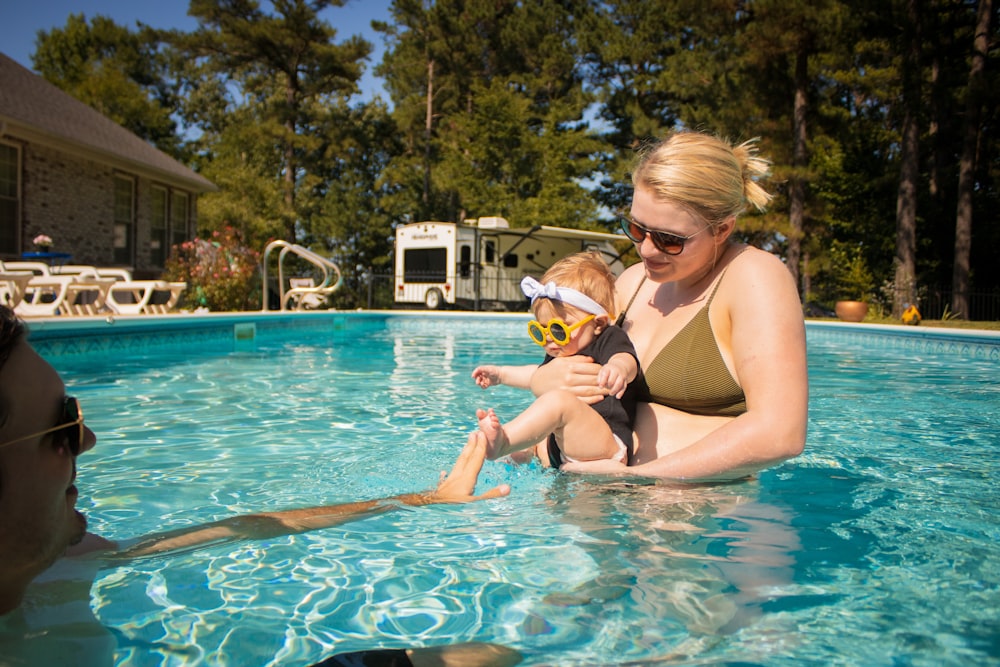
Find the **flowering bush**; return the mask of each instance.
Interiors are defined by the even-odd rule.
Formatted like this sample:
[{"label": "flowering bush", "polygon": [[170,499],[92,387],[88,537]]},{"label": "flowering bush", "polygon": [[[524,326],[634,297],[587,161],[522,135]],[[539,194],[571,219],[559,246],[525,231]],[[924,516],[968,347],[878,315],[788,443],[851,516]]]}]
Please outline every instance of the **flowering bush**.
[{"label": "flowering bush", "polygon": [[187,282],[188,287],[185,293],[185,305],[192,307],[205,307],[212,311],[231,311],[258,310],[261,306],[260,254],[243,244],[241,236],[235,228],[226,226],[222,231],[213,231],[210,239],[196,238],[173,247],[166,266],[165,275],[166,280]]},{"label": "flowering bush", "polygon": [[43,234],[39,234],[33,239],[33,243],[36,247],[45,249],[50,248],[53,244],[52,238],[47,235]]}]

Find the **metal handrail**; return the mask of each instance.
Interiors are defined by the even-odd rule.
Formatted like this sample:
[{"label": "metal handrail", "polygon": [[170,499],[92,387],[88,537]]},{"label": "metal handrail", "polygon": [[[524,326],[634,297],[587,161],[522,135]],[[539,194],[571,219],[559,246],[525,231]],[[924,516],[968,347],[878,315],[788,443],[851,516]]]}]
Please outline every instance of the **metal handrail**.
[{"label": "metal handrail", "polygon": [[[263,255],[262,278],[262,311],[268,311],[268,261],[270,252],[276,248],[281,248],[278,258],[278,288],[280,300],[280,310],[287,310],[287,301],[291,293],[300,294],[307,294],[311,293],[324,295],[334,292],[342,286],[343,277],[337,264],[305,247],[282,240],[276,240],[269,243],[266,247]],[[285,256],[290,252],[312,263],[323,271],[324,279],[319,285],[307,288],[290,288],[286,290],[283,269],[283,263]],[[332,278],[331,271],[336,274],[336,284],[330,285]]]}]

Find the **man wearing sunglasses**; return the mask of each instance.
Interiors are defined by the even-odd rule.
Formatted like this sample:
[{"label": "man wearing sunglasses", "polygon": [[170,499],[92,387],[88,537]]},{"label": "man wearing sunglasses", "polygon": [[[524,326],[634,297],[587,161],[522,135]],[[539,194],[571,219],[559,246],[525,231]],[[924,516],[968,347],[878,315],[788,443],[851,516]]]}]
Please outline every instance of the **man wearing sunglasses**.
[{"label": "man wearing sunglasses", "polygon": [[[118,558],[155,554],[225,539],[235,540],[304,532],[371,516],[399,506],[468,502],[508,495],[510,488],[505,484],[475,496],[475,485],[485,457],[486,441],[479,432],[470,435],[450,474],[433,491],[403,495],[393,498],[235,517],[143,539],[125,551],[114,553],[115,544],[87,533],[87,521],[77,509],[76,458],[96,445],[96,435],[86,426],[78,399],[67,395],[59,374],[28,344],[24,327],[8,307],[0,305],[0,657],[3,664],[13,650],[25,652],[33,634],[50,659],[56,649],[44,631],[32,633],[23,619],[12,619],[30,584],[63,556],[103,550]],[[432,664],[516,664],[515,652],[494,645],[475,644],[390,652],[389,661],[367,661],[359,664],[422,664],[422,659],[433,658]],[[449,652],[460,655],[464,663],[439,662]],[[48,659],[23,664],[58,664]],[[13,647],[4,646],[5,641],[17,642]]]}]

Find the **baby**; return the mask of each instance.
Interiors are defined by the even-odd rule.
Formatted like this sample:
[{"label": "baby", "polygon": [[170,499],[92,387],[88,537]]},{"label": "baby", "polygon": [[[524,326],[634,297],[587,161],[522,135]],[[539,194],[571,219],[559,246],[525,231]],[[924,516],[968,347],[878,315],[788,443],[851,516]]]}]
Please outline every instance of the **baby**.
[{"label": "baby", "polygon": [[[606,459],[625,462],[632,443],[632,427],[635,411],[634,391],[626,391],[638,374],[638,362],[635,351],[627,335],[610,321],[614,307],[614,275],[597,253],[583,252],[562,259],[547,271],[540,282],[531,277],[522,279],[521,289],[530,300],[535,319],[528,323],[528,332],[533,341],[545,349],[544,365],[556,357],[578,355],[589,356],[602,365],[597,382],[607,390],[607,395],[595,405],[588,405],[566,390],[554,390],[541,395],[526,410],[506,424],[502,424],[493,410],[476,410],[479,426],[489,442],[487,453],[490,460],[513,454],[516,461],[529,460],[531,447],[544,463],[556,468],[565,461],[583,461]],[[478,366],[472,373],[473,380],[483,388],[501,384],[528,389],[536,366],[487,366]],[[529,449],[528,456],[515,454]]]}]

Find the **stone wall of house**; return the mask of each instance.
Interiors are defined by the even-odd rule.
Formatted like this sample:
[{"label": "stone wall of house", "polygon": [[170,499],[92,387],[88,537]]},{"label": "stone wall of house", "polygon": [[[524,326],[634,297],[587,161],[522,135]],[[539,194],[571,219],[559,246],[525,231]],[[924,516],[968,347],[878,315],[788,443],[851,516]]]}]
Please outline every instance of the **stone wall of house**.
[{"label": "stone wall of house", "polygon": [[72,263],[105,265],[110,264],[112,256],[112,233],[114,172],[110,167],[34,144],[27,144],[22,151],[22,221],[24,233],[23,240],[26,250],[31,250],[32,239],[39,234],[46,234],[54,240],[53,251],[72,253]]},{"label": "stone wall of house", "polygon": [[[33,250],[32,239],[39,234],[46,234],[54,240],[53,250],[72,254],[71,263],[114,267],[114,205],[116,176],[129,176],[135,181],[136,226],[134,233],[134,263],[125,266],[134,271],[135,277],[158,277],[163,268],[151,265],[150,255],[151,215],[151,193],[154,182],[91,160],[41,145],[29,143],[22,148],[22,222],[24,251]],[[192,204],[190,230],[196,229]],[[189,193],[192,202],[196,195]]]}]

